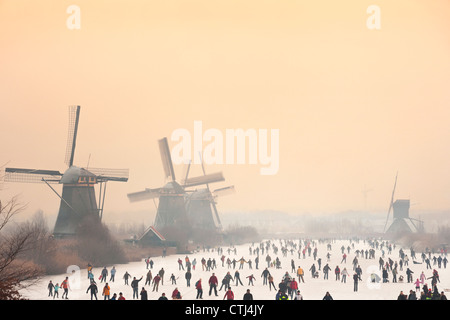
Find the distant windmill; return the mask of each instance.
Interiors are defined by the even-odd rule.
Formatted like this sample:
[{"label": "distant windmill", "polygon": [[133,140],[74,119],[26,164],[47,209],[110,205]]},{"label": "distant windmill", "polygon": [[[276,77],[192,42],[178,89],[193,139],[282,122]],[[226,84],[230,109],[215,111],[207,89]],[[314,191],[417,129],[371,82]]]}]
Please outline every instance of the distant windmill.
[{"label": "distant windmill", "polygon": [[[222,226],[216,203],[216,198],[220,196],[231,194],[235,192],[234,186],[229,186],[216,189],[211,191],[207,182],[206,184],[206,188],[199,189],[192,192],[187,196],[186,207],[189,218],[193,226],[202,229],[210,229],[222,230]],[[201,163],[203,174],[206,175],[203,160]],[[189,172],[189,166],[188,168],[188,174]]]},{"label": "distant windmill", "polygon": [[[53,233],[55,237],[62,237],[76,234],[79,225],[85,217],[102,218],[106,191],[106,182],[111,181],[126,182],[128,179],[128,169],[115,169],[93,168],[87,169],[73,165],[75,153],[76,142],[80,112],[80,106],[71,106],[69,109],[69,128],[65,162],[69,168],[63,173],[56,170],[25,169],[21,168],[5,168],[5,181],[10,182],[24,182],[28,183],[37,182],[45,183],[57,194],[61,201],[57,218]],[[63,184],[62,195],[59,194],[50,184]],[[94,185],[99,184],[99,193],[98,204],[96,199]]]},{"label": "distant windmill", "polygon": [[[411,232],[415,231],[419,232],[423,231],[423,222],[417,219],[412,218],[409,216],[410,200],[408,199],[399,199],[394,202],[394,197],[397,181],[398,172],[397,173],[391,198],[390,204],[386,221],[383,232],[390,233]],[[386,227],[388,223],[391,210],[393,211],[393,220],[389,228],[386,231]],[[412,229],[408,223],[408,221],[412,224],[413,228]],[[414,222],[414,221],[419,222],[419,227]]]},{"label": "distant windmill", "polygon": [[218,182],[225,180],[221,172],[203,175],[198,177],[186,178],[181,184],[176,181],[176,179],[167,138],[164,138],[158,141],[162,163],[166,179],[171,179],[163,187],[151,189],[147,188],[142,191],[127,194],[130,202],[134,202],[159,198],[156,217],[154,223],[154,227],[159,231],[164,233],[164,228],[179,228],[185,230],[189,230],[192,226],[192,222],[189,218],[189,215],[186,206],[186,198],[189,196],[186,188]]}]

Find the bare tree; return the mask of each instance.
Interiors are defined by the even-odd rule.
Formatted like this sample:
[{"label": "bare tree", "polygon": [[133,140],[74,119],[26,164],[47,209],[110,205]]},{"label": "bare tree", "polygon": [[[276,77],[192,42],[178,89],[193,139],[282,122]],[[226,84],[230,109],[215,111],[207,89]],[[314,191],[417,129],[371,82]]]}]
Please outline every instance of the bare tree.
[{"label": "bare tree", "polygon": [[5,203],[0,200],[0,299],[6,300],[15,299],[21,299],[18,289],[23,286],[23,282],[28,280],[37,279],[41,272],[40,268],[32,262],[27,259],[23,259],[22,255],[26,252],[33,249],[34,243],[33,239],[36,239],[34,229],[26,226],[18,226],[10,228],[5,227],[12,222],[12,218],[24,210],[26,206],[19,202],[17,195]]}]

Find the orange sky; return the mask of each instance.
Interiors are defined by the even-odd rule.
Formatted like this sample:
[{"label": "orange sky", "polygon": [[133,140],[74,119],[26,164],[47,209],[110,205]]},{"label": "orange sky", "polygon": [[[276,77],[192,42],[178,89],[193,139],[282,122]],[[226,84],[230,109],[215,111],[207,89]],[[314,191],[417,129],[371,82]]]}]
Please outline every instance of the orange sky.
[{"label": "orange sky", "polygon": [[[395,176],[398,170],[397,198],[411,198],[412,211],[447,210],[450,206],[450,110],[450,2],[446,0],[421,1],[403,0],[288,1],[284,0],[120,1],[44,0],[40,1],[0,0],[0,166],[65,170],[64,161],[69,105],[81,105],[81,116],[75,161],[76,165],[96,167],[131,169],[129,183],[109,183],[105,210],[123,212],[153,208],[153,202],[130,204],[125,194],[149,187],[160,187],[164,181],[157,140],[180,128],[193,129],[194,120],[202,120],[204,129],[280,129],[279,172],[272,176],[259,175],[260,165],[237,165],[207,166],[207,172],[222,170],[227,181],[217,187],[235,184],[237,194],[219,199],[221,211],[282,210],[294,213],[317,213],[365,209],[362,189],[368,187],[367,210],[387,211]],[[3,184],[2,200],[20,192],[31,213],[40,208],[50,215],[57,213],[59,200],[45,184]],[[381,8],[381,30],[369,30],[366,25],[368,7],[375,4]],[[66,24],[70,4],[81,8],[81,29],[69,30]],[[185,166],[174,167],[179,177],[183,174]]]}]

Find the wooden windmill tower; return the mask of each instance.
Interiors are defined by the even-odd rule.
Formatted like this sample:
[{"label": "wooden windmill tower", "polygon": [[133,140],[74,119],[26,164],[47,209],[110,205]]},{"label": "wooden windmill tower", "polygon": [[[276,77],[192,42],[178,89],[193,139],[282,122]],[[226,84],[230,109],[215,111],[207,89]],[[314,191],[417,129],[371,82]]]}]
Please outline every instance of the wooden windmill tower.
[{"label": "wooden windmill tower", "polygon": [[[66,152],[66,158],[67,170],[63,173],[57,170],[26,169],[22,168],[5,168],[5,181],[9,182],[44,183],[60,198],[60,206],[53,233],[55,237],[63,237],[73,235],[77,233],[77,228],[85,217],[92,217],[100,221],[102,217],[106,191],[106,185],[108,181],[126,182],[128,179],[128,169],[82,168],[73,165],[74,161],[77,134],[80,112],[80,106],[71,106],[69,110],[69,123],[68,140]],[[51,185],[54,184],[63,184],[61,195]],[[99,185],[99,197],[97,201],[94,189],[95,185]]]}]

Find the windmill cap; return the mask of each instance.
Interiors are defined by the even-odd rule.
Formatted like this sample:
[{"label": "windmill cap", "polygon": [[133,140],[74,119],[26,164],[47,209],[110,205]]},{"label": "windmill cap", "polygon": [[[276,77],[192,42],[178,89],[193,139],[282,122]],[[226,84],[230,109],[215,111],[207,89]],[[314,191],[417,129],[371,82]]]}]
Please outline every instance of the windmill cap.
[{"label": "windmill cap", "polygon": [[62,178],[61,177],[60,183],[64,184],[68,184],[77,183],[80,177],[95,177],[95,175],[89,171],[83,168],[72,166],[65,171]]}]

